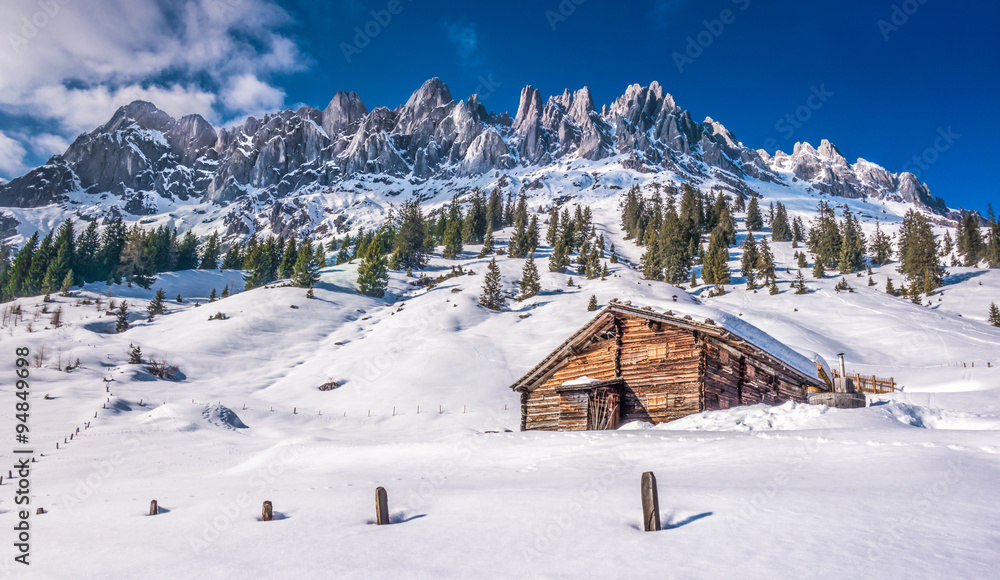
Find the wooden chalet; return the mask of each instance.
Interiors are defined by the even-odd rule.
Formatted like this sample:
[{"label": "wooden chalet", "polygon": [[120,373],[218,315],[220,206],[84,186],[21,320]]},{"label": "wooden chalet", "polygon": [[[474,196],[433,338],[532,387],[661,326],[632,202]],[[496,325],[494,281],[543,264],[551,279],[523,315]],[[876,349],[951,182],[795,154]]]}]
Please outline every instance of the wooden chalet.
[{"label": "wooden chalet", "polygon": [[772,353],[712,321],[697,322],[692,319],[613,302],[510,387],[521,394],[521,430],[569,430],[614,429],[623,423],[636,420],[654,423],[670,421],[698,412],[759,403],[778,404],[789,400],[806,403],[808,391],[830,391],[830,384],[822,378],[822,366],[811,376],[802,369],[804,358],[792,363],[788,352]]}]

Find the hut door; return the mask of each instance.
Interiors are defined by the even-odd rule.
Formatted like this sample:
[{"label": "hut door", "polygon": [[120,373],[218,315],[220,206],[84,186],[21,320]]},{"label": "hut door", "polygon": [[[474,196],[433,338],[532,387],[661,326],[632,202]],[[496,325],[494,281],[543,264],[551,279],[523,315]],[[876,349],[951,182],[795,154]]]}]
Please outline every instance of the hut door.
[{"label": "hut door", "polygon": [[616,429],[619,425],[620,405],[619,394],[608,389],[598,389],[590,393],[588,411],[587,430],[611,430]]}]

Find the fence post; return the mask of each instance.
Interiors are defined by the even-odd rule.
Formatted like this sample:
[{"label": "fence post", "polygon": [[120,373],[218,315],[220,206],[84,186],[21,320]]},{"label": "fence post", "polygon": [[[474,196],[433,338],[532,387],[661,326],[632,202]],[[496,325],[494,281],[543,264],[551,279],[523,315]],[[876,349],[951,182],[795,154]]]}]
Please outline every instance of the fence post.
[{"label": "fence post", "polygon": [[264,501],[262,507],[262,516],[261,521],[273,521],[273,507],[271,501]]},{"label": "fence post", "polygon": [[376,490],[376,517],[377,515],[376,524],[379,525],[389,525],[389,519],[387,503],[387,491],[382,487],[378,487]]},{"label": "fence post", "polygon": [[151,500],[149,511],[149,515],[151,516],[158,515],[158,504],[157,500],[153,499],[155,500]]},{"label": "fence post", "polygon": [[641,478],[641,494],[644,524],[644,531],[661,531],[659,512],[657,486],[655,476],[652,472],[644,472]]}]

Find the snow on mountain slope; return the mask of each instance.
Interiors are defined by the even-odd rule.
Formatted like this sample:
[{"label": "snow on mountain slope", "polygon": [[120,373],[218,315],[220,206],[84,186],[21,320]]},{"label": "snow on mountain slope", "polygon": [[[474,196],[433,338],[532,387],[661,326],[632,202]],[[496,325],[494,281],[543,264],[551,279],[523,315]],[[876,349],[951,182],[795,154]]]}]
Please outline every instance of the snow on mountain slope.
[{"label": "snow on mountain slope", "polygon": [[[39,298],[20,298],[25,320],[0,330],[0,365],[13,369],[13,347],[46,348],[48,363],[32,370],[32,443],[41,456],[32,471],[32,504],[50,512],[33,518],[32,572],[39,577],[188,577],[192,568],[214,577],[587,577],[647,573],[684,577],[838,577],[989,577],[1000,561],[990,507],[1000,469],[1000,330],[986,325],[984,303],[1000,294],[1000,271],[955,268],[933,303],[921,306],[884,294],[885,276],[897,277],[892,265],[876,269],[874,288],[863,278],[848,278],[855,293],[835,293],[836,277],[806,280],[811,293],[797,296],[788,289],[794,273],[791,244],[774,243],[780,294],[735,289],[709,300],[706,287],[682,288],[647,280],[621,262],[604,282],[546,272],[548,248],[539,249],[543,293],[497,314],[476,306],[487,263],[469,246],[458,263],[471,272],[429,290],[414,288],[401,273],[393,273],[387,298],[378,301],[355,293],[356,263],[325,268],[312,301],[298,288],[258,288],[207,304],[212,288],[242,287],[239,271],[191,271],[160,275],[155,284],[170,297],[166,313],[147,323],[143,313],[153,291],[111,286],[115,300],[129,300],[134,328],[114,335],[104,283],[90,285],[70,299],[56,296],[46,309],[63,308],[64,326],[50,329]],[[817,353],[830,361],[845,351],[849,371],[895,377],[903,392],[871,398],[867,409],[835,410],[795,404],[711,411],[652,429],[575,433],[519,433],[519,397],[507,387],[595,314],[585,310],[591,293],[605,306],[612,298],[699,318],[742,320],[802,353]],[[587,188],[576,201],[592,204],[596,226],[627,260],[638,262],[639,249],[620,236],[616,199]],[[664,532],[641,533],[638,477],[649,469],[658,475]],[[158,380],[140,365],[127,365],[129,345],[140,345],[144,356],[179,365],[181,381]],[[377,485],[388,489],[393,526],[375,527],[371,494]],[[13,526],[12,486],[5,479],[0,498],[0,527]],[[505,289],[513,290],[524,260],[499,259]],[[10,384],[0,386],[0,415],[12,425],[14,396]],[[627,186],[631,171],[610,170],[596,179]],[[849,200],[854,211],[886,217],[872,201]],[[273,501],[277,521],[258,522],[263,500]],[[446,271],[457,262],[434,258],[425,273]],[[149,500],[157,499],[164,513],[146,517]],[[12,577],[22,571],[7,557],[0,565]],[[78,299],[105,300],[101,310]]]}]

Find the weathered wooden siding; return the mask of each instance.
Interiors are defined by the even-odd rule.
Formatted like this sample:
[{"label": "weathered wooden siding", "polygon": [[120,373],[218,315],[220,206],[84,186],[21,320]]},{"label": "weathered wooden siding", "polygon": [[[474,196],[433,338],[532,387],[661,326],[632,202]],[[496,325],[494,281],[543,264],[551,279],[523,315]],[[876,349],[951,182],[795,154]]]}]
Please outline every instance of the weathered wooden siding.
[{"label": "weathered wooden siding", "polygon": [[622,423],[635,420],[658,423],[672,420],[701,411],[700,367],[701,363],[700,351],[693,331],[655,323],[649,324],[645,319],[627,318],[622,321],[621,377],[626,383],[622,393]]},{"label": "weathered wooden siding", "polygon": [[[524,430],[563,430],[559,420],[561,395],[554,390],[565,382],[585,376],[599,380],[615,379],[615,341],[611,339],[592,344],[577,355],[569,357],[540,387],[529,393],[525,409],[527,414],[524,423]],[[586,429],[586,403],[583,407],[582,426],[567,426],[566,429]]]},{"label": "weathered wooden siding", "polygon": [[800,402],[806,402],[805,389],[802,382],[783,367],[766,360],[753,350],[722,344],[712,339],[705,342],[706,362],[705,391],[705,410],[723,409],[741,405],[750,405],[760,403],[779,404],[789,400]]}]

